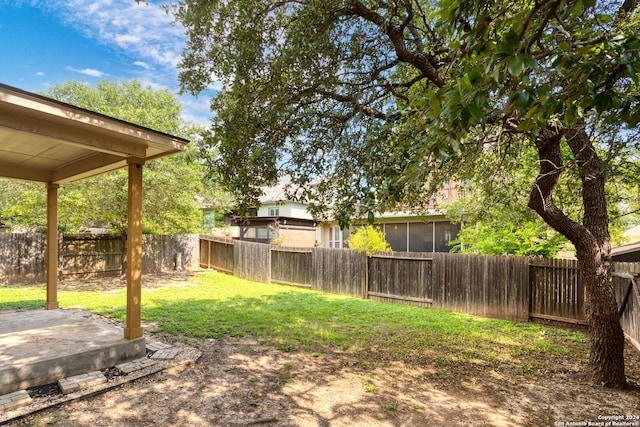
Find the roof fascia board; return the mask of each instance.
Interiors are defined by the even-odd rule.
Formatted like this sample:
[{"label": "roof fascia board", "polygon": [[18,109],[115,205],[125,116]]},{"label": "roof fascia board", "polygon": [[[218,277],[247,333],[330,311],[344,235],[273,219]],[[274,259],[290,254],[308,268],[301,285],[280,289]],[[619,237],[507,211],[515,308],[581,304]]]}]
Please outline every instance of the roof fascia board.
[{"label": "roof fascia board", "polygon": [[0,163],[0,169],[2,170],[1,177],[30,181],[45,182],[52,182],[52,177],[51,173],[45,170],[36,168],[30,168],[23,165],[15,166],[17,165],[6,164]]},{"label": "roof fascia board", "polygon": [[139,138],[143,135],[148,135],[143,138],[162,145],[173,145],[179,148],[185,146],[189,141],[185,139],[109,116],[79,107],[51,98],[0,83],[0,107],[4,103],[23,107],[30,111],[39,111],[68,120],[80,121],[92,126],[97,126],[114,131],[120,131],[124,130],[134,138]]},{"label": "roof fascia board", "polygon": [[[14,113],[8,112],[5,114],[0,114],[0,126],[23,132],[34,134],[45,137],[49,137],[61,142],[73,145],[124,157],[132,156],[143,157],[146,155],[146,144],[137,143],[133,137],[128,141],[123,140],[122,138],[118,139],[116,135],[112,136],[106,135],[95,128],[93,131],[73,126],[66,126],[59,122],[53,122],[49,121],[50,117],[37,118],[30,115],[18,115]],[[0,112],[3,108],[0,104]]]}]

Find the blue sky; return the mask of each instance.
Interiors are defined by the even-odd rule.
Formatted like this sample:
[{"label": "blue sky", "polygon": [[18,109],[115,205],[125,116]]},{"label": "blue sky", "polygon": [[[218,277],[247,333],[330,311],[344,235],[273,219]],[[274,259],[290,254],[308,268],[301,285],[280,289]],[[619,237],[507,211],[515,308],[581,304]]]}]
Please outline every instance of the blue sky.
[{"label": "blue sky", "polygon": [[[0,82],[32,92],[46,92],[50,86],[63,83],[72,79],[93,84],[102,79],[123,81],[135,79],[156,89],[168,89],[177,94],[178,90],[177,67],[184,42],[183,28],[171,24],[171,17],[159,5],[167,2],[151,1],[138,3],[134,0],[0,0]],[[179,98],[184,107],[184,118],[190,122],[206,124],[211,116],[209,101],[212,91],[197,97],[184,95]]]}]

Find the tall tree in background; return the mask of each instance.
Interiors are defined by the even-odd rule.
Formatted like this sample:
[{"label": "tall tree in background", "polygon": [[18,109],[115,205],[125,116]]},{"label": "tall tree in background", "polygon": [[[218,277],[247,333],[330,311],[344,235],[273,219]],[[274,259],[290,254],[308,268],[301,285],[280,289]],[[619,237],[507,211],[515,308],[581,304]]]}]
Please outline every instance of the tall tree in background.
[{"label": "tall tree in background", "polygon": [[[143,224],[146,232],[163,234],[200,231],[202,223],[201,203],[207,203],[209,207],[225,208],[229,200],[215,183],[207,178],[207,171],[199,156],[198,142],[189,145],[186,153],[155,160],[146,164],[143,176]],[[155,90],[134,80],[125,82],[105,81],[98,82],[94,87],[84,82],[70,81],[62,85],[53,86],[46,95],[60,101],[166,133],[191,139],[203,130],[184,123],[181,117],[182,108],[174,94],[166,90]],[[123,169],[81,181],[64,185],[60,191],[59,222],[61,228],[66,231],[77,231],[83,226],[103,226],[125,233],[127,220],[127,173]],[[0,202],[3,216],[13,223],[25,226],[43,227],[45,223],[45,192],[41,186],[13,181],[4,188],[15,188],[20,196]]]},{"label": "tall tree in background", "polygon": [[[172,7],[177,20],[187,28],[188,42],[183,54],[181,78],[183,89],[196,94],[220,78],[225,88],[212,103],[215,116],[208,143],[220,151],[209,161],[226,177],[230,188],[248,204],[255,202],[260,186],[286,174],[319,209],[331,201],[341,220],[394,207],[424,205],[443,170],[491,150],[527,145],[537,150],[539,173],[529,187],[529,206],[575,246],[586,292],[591,348],[587,373],[595,382],[615,386],[624,386],[624,340],[612,286],[609,223],[604,185],[615,169],[608,166],[624,160],[627,151],[638,145],[634,134],[640,117],[638,105],[639,33],[637,1],[555,0],[506,1],[456,0],[429,1],[301,0],[292,1],[242,0],[230,2],[182,0]],[[581,218],[572,218],[555,203],[553,195],[563,175],[572,172],[579,178],[572,193],[581,195]]]}]

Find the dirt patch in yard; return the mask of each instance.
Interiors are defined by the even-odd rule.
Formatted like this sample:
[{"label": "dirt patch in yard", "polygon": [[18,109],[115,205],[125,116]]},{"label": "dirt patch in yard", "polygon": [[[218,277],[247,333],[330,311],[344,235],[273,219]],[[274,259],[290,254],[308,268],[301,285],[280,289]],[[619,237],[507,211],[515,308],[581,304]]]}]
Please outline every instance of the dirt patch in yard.
[{"label": "dirt patch in yard", "polygon": [[[177,363],[162,372],[127,383],[98,395],[70,402],[11,422],[10,426],[243,426],[543,426],[605,423],[613,417],[630,417],[627,421],[640,423],[640,393],[637,387],[622,391],[610,390],[582,382],[575,373],[584,367],[584,360],[568,360],[561,366],[548,366],[544,360],[527,361],[533,370],[517,364],[502,367],[492,366],[479,360],[440,360],[429,365],[363,357],[365,349],[360,354],[347,352],[320,353],[286,352],[263,344],[252,338],[200,339],[153,334],[154,339],[170,344],[186,344],[199,350],[202,354],[195,362]],[[188,285],[191,272],[162,276],[152,285],[145,279],[145,287]],[[634,383],[640,383],[640,356],[629,348],[626,353],[628,378]],[[121,287],[122,283],[115,280],[110,286],[101,279],[93,286],[91,281],[62,284],[71,289],[107,290]]]},{"label": "dirt patch in yard", "polygon": [[573,422],[595,422],[609,416],[635,417],[640,415],[640,398],[637,390],[613,391],[583,383],[570,374],[555,374],[542,377],[517,377],[488,372],[482,377],[472,376],[460,381],[434,381],[434,369],[394,363],[364,370],[351,355],[341,353],[317,355],[285,352],[263,346],[247,338],[238,340],[195,340],[191,343],[203,353],[195,363],[179,364],[152,376],[140,379],[99,395],[65,404],[10,423],[11,426],[183,426],[238,426],[257,425],[280,426],[515,426],[542,426]]}]

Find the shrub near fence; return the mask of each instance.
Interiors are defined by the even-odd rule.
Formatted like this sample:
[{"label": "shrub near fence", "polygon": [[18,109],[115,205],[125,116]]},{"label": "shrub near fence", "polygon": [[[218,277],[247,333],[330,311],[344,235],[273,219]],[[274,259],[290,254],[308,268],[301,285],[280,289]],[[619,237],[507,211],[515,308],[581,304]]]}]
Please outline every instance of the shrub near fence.
[{"label": "shrub near fence", "polygon": [[[200,248],[207,248],[207,258],[201,258],[201,267],[220,269],[219,265],[242,265],[241,269],[235,267],[222,269],[267,281],[303,286],[322,291],[405,304],[434,307],[486,317],[517,321],[542,320],[586,325],[584,313],[584,294],[576,261],[517,257],[507,257],[434,253],[387,253],[367,257],[361,253],[344,249],[302,248],[289,248],[206,237],[202,236]],[[621,320],[625,332],[640,350],[640,292],[635,285],[630,288],[631,278],[640,273],[640,263],[614,263],[614,270],[618,273],[633,274],[615,278],[614,287],[620,307],[629,292]]]}]

